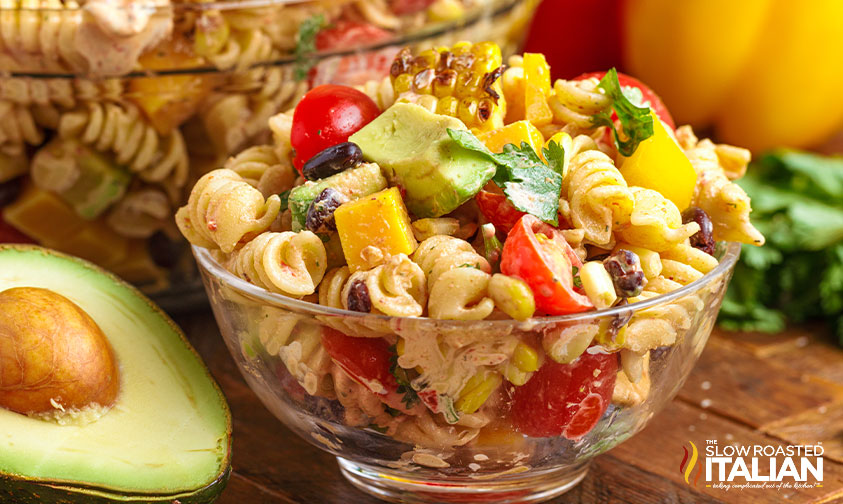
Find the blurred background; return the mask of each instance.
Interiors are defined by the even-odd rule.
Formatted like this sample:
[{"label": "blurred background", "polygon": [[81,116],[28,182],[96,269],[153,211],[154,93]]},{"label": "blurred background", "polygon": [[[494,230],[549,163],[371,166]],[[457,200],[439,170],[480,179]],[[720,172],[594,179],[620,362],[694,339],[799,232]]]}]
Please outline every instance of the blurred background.
[{"label": "blurred background", "polygon": [[792,323],[816,319],[825,320],[839,343],[843,345],[843,158],[843,91],[843,2],[828,0],[797,2],[774,0],[683,0],[545,0],[539,5],[526,41],[525,51],[545,53],[555,78],[572,78],[586,72],[614,67],[643,81],[661,97],[678,125],[691,124],[701,137],[752,149],[755,161],[744,180],[738,182],[753,200],[752,221],[767,238],[765,247],[744,246],[742,257],[721,312],[720,326],[737,330],[779,332]]}]

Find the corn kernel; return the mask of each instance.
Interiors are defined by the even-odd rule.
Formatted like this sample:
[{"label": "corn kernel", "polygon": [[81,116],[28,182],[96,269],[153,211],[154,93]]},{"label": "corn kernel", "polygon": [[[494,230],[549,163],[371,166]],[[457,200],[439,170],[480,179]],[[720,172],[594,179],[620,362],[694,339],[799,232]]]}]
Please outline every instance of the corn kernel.
[{"label": "corn kernel", "polygon": [[539,370],[539,356],[537,351],[525,343],[519,341],[513,353],[512,361],[518,369],[524,372],[531,372]]},{"label": "corn kernel", "polygon": [[393,84],[393,88],[396,95],[399,95],[406,92],[412,90],[413,76],[409,74],[401,74],[394,79]]},{"label": "corn kernel", "polygon": [[459,19],[464,15],[465,9],[460,1],[456,0],[438,0],[429,7],[427,12],[428,18],[432,21],[451,21]]},{"label": "corn kernel", "polygon": [[335,221],[345,257],[351,271],[353,272],[366,268],[366,262],[361,252],[369,246],[380,250],[384,257],[401,253],[409,255],[415,250],[417,243],[413,235],[410,219],[398,189],[394,187],[341,205],[335,212]]},{"label": "corn kernel", "polygon": [[600,261],[590,261],[585,264],[580,271],[580,276],[584,290],[593,304],[599,309],[610,307],[615,303],[617,297],[611,277],[603,265]]},{"label": "corn kernel", "polygon": [[510,362],[503,367],[503,376],[512,384],[518,386],[524,385],[532,375],[532,373],[520,370],[515,364]]},{"label": "corn kernel", "polygon": [[469,414],[476,412],[486,401],[489,397],[502,383],[502,378],[500,374],[491,372],[480,372],[470,379],[460,393],[460,397],[455,404],[456,409],[462,413]]},{"label": "corn kernel", "polygon": [[495,304],[495,306],[515,320],[526,320],[533,316],[535,312],[535,300],[532,292],[527,284],[522,280],[501,274],[494,274],[489,283],[488,291]]}]

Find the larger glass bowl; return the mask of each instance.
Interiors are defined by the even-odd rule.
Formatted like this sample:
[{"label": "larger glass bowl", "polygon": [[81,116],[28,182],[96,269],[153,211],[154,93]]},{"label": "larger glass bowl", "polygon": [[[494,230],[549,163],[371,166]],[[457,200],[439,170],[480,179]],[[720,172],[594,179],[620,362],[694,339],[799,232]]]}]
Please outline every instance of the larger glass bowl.
[{"label": "larger glass bowl", "polygon": [[[173,216],[198,178],[244,148],[269,141],[268,117],[293,107],[308,88],[322,83],[359,84],[386,75],[393,57],[402,47],[450,44],[460,40],[492,40],[500,45],[506,55],[516,52],[537,0],[439,0],[421,3],[380,0],[259,0],[223,2],[107,1],[12,0],[0,3],[0,242],[31,241],[88,259],[114,272],[170,306],[204,298],[188,248],[175,227]],[[419,11],[405,6],[422,5]]]},{"label": "larger glass bowl", "polygon": [[[219,264],[207,249],[193,247],[222,336],[248,384],[271,412],[290,429],[314,445],[337,456],[342,473],[355,486],[382,499],[399,502],[537,502],[552,498],[575,486],[585,475],[590,460],[636,434],[679,391],[708,339],[740,251],[739,243],[719,244],[719,265],[699,280],[667,294],[636,303],[599,311],[558,317],[536,318],[523,322],[503,320],[477,322],[388,317],[344,311],[270,293],[232,275]],[[505,387],[479,410],[480,415],[452,424],[426,410],[418,416],[400,416],[386,428],[378,418],[380,401],[331,361],[321,344],[323,331],[337,330],[352,336],[384,338],[391,342],[412,338],[435,338],[438,348],[470,349],[474,346],[507,341],[508,337],[531,342],[552,333],[563,340],[593,327],[626,327],[627,346],[643,348],[643,362],[620,361],[611,403],[593,429],[583,436],[528,437],[514,430],[509,420],[512,413]],[[596,344],[585,350],[590,353],[606,352],[604,348]],[[584,381],[606,379],[595,373]]]}]

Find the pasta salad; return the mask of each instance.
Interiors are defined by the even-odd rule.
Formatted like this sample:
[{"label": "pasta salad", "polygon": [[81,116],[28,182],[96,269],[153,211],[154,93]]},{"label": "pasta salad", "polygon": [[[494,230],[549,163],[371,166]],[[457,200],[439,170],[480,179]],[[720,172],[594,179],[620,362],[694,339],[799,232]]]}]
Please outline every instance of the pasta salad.
[{"label": "pasta salad", "polygon": [[629,316],[559,324],[543,331],[515,330],[486,334],[412,329],[415,318],[467,321],[512,319],[526,328],[545,317],[597,311],[652,299],[698,281],[718,265],[718,242],[764,243],[764,238],[750,223],[750,198],[732,181],[742,175],[750,158],[748,150],[698,139],[688,125],[677,128],[661,100],[643,83],[612,70],[551,83],[549,67],[541,53],[511,57],[506,65],[495,43],[463,43],[417,52],[402,50],[392,63],[389,77],[357,88],[321,85],[304,96],[293,111],[270,118],[274,144],[249,148],[199,180],[175,221],[189,242],[208,249],[230,273],[267,291],[341,310],[400,318],[400,331],[385,317],[356,321],[324,317],[323,326],[305,325],[297,315],[267,313],[260,323],[259,339],[269,353],[281,357],[287,372],[310,396],[339,400],[346,425],[372,428],[400,440],[435,448],[463,446],[502,428],[530,437],[581,438],[593,429],[609,406],[630,407],[647,401],[651,352],[677,344],[692,328],[705,302],[694,294]]}]

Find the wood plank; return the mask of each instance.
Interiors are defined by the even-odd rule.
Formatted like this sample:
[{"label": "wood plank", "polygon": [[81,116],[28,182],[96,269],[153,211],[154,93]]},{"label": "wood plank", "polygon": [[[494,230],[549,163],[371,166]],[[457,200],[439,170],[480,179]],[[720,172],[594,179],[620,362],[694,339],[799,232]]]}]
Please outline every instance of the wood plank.
[{"label": "wood plank", "polygon": [[843,385],[814,380],[808,387],[805,382],[811,381],[810,377],[789,368],[771,363],[718,338],[714,338],[709,343],[679,396],[682,400],[708,409],[712,412],[756,428],[768,423],[826,405],[843,398]]},{"label": "wood plank", "polygon": [[[700,450],[704,449],[707,440],[717,440],[720,446],[732,443],[740,445],[765,445],[782,446],[783,442],[680,401],[674,401],[661,413],[655,417],[644,431],[609,452],[609,456],[678,485],[687,486],[679,469],[684,453],[682,449],[692,440]],[[821,488],[772,490],[768,489],[732,489],[728,491],[715,488],[706,488],[703,479],[693,490],[705,496],[727,503],[743,504],[800,503],[818,503],[830,499],[843,499],[843,466],[825,458],[823,484]]]},{"label": "wood plank", "polygon": [[817,335],[828,331],[826,327],[818,326],[805,327],[797,326],[780,333],[775,334],[756,332],[733,332],[715,328],[710,339],[715,339],[735,345],[757,357],[763,358],[781,354],[786,352],[793,353],[804,347],[817,338]]},{"label": "wood plank", "polygon": [[771,435],[791,443],[800,444],[821,442],[827,458],[843,463],[843,402],[823,406],[814,410],[809,410],[800,414],[776,421],[762,427],[761,430]]},{"label": "wood plank", "polygon": [[559,504],[611,504],[624,503],[647,504],[720,504],[721,500],[692,491],[689,486],[668,481],[659,475],[642,470],[615,457],[610,452],[595,459],[586,478],[576,487],[552,502]]}]

